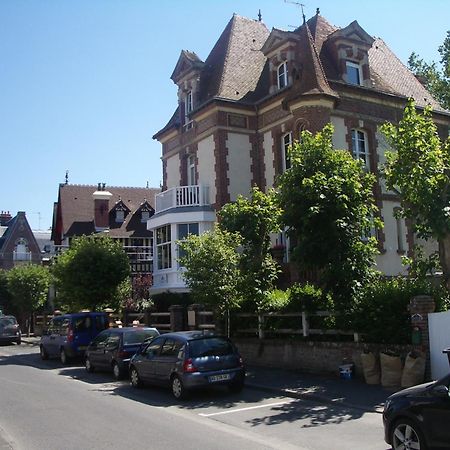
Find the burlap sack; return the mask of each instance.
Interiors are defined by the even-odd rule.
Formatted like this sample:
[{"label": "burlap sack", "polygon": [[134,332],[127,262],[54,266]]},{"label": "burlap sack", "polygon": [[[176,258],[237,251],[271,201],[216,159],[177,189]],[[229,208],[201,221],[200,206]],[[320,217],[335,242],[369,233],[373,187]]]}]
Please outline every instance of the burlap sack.
[{"label": "burlap sack", "polygon": [[361,353],[361,359],[364,377],[367,384],[371,384],[372,385],[380,383],[380,368],[376,358],[373,353],[369,352],[369,353]]},{"label": "burlap sack", "polygon": [[402,387],[408,387],[423,383],[425,375],[425,356],[418,354],[408,353],[402,373],[401,384]]},{"label": "burlap sack", "polygon": [[402,370],[402,365],[400,356],[389,355],[385,353],[380,353],[381,379],[381,383],[383,387],[389,387],[400,386],[401,382]]}]

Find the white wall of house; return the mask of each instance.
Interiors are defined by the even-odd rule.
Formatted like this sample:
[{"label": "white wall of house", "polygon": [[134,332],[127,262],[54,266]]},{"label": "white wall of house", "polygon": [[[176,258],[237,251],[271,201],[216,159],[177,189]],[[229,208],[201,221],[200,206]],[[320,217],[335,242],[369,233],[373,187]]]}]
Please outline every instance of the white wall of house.
[{"label": "white wall of house", "polygon": [[198,170],[198,184],[209,186],[209,199],[210,203],[215,203],[217,191],[215,181],[216,176],[215,171],[215,159],[214,150],[215,148],[213,135],[212,135],[198,142],[197,158],[198,160],[197,172]]},{"label": "white wall of house", "polygon": [[275,175],[275,170],[273,160],[273,142],[272,133],[269,131],[264,134],[263,139],[264,158],[266,187],[269,188],[273,187],[274,183]]},{"label": "white wall of house", "polygon": [[330,120],[334,128],[334,132],[332,138],[333,147],[336,149],[348,149],[348,145],[346,141],[347,128],[345,122],[343,118],[334,116],[331,116]]},{"label": "white wall of house", "polygon": [[226,144],[228,151],[227,160],[228,166],[227,177],[229,181],[229,193],[231,201],[235,201],[238,195],[242,195],[246,196],[250,193],[252,176],[251,171],[251,144],[249,140],[249,136],[245,134],[228,133],[227,143]]},{"label": "white wall of house", "polygon": [[167,175],[167,187],[168,189],[173,187],[180,186],[181,182],[180,177],[180,162],[179,155],[175,154],[167,159],[166,171]]}]

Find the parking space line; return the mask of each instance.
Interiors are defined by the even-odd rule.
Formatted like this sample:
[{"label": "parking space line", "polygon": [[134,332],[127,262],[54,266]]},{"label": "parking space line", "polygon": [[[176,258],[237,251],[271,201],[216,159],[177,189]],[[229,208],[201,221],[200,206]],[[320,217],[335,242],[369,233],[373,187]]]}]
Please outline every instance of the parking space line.
[{"label": "parking space line", "polygon": [[285,401],[266,404],[249,407],[234,409],[219,412],[211,413],[199,413],[200,416],[207,417],[229,414],[239,412],[251,410],[264,408],[274,406],[282,405],[291,403],[296,402],[299,400],[297,399],[291,399]]}]

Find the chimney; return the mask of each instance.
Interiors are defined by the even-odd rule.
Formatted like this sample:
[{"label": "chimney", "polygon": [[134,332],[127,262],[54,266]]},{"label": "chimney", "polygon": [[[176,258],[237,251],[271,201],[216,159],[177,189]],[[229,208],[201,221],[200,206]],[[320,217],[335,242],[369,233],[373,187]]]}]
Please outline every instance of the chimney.
[{"label": "chimney", "polygon": [[105,188],[106,184],[98,183],[97,191],[93,192],[94,208],[94,220],[95,230],[100,231],[109,228],[109,201],[112,196],[110,192],[106,191]]},{"label": "chimney", "polygon": [[7,212],[2,210],[0,214],[0,226],[6,225],[6,223],[10,221],[13,218],[8,210]]}]

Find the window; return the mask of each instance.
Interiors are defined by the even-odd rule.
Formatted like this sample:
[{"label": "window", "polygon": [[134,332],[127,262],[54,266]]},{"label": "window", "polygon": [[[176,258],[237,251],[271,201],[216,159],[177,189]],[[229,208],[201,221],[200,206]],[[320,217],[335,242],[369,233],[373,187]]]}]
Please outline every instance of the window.
[{"label": "window", "polygon": [[116,223],[123,223],[125,217],[124,210],[119,209],[117,210],[116,211]]},{"label": "window", "polygon": [[171,225],[166,225],[156,229],[156,237],[157,259],[157,266],[158,270],[167,269],[172,268],[171,259]]},{"label": "window", "polygon": [[346,61],[346,72],[347,82],[351,84],[357,85],[361,85],[362,76],[361,75],[361,69],[360,65],[350,61]]},{"label": "window", "polygon": [[397,252],[401,254],[405,253],[404,238],[405,232],[404,230],[402,218],[400,214],[401,209],[397,207],[395,208],[394,209],[394,217],[396,221],[397,246]]},{"label": "window", "polygon": [[191,186],[196,184],[195,163],[195,155],[192,154],[188,156],[187,161],[187,183],[190,187]]},{"label": "window", "polygon": [[192,121],[189,117],[190,112],[193,110],[193,100],[192,91],[188,91],[186,94],[185,99],[185,125],[184,125],[186,130],[192,128]]},{"label": "window", "polygon": [[[178,224],[178,240],[182,241],[182,240],[186,239],[188,235],[192,234],[193,235],[199,235],[199,224],[197,223],[186,223],[182,224]],[[182,250],[180,246],[178,246],[178,258],[185,256],[185,252]]]},{"label": "window", "polygon": [[150,216],[150,212],[146,210],[143,210],[141,213],[141,221],[142,223],[146,223],[149,220]]},{"label": "window", "polygon": [[15,248],[13,254],[13,259],[17,261],[27,261],[31,260],[31,252],[29,251],[28,244],[27,240],[24,238],[19,238],[16,242]]},{"label": "window", "polygon": [[352,142],[352,154],[355,159],[361,159],[364,163],[367,169],[370,169],[369,152],[366,133],[360,130],[353,129],[351,130]]},{"label": "window", "polygon": [[292,145],[292,133],[291,132],[284,134],[282,137],[282,162],[283,168],[282,166],[283,171],[285,171],[290,168],[291,165],[290,160],[289,153],[289,149]]},{"label": "window", "polygon": [[278,66],[277,74],[278,84],[278,88],[281,89],[288,85],[288,75],[287,62],[284,62]]}]

